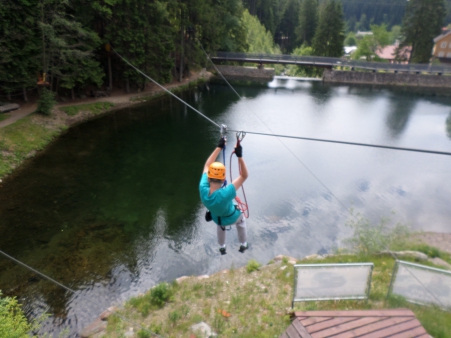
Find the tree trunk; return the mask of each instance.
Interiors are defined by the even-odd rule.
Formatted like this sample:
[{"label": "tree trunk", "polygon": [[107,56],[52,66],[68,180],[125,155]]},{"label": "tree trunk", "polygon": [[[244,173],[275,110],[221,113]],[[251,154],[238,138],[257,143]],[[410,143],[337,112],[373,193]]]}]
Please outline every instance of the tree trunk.
[{"label": "tree trunk", "polygon": [[74,88],[71,88],[71,97],[73,101],[75,98],[75,93]]},{"label": "tree trunk", "polygon": [[55,88],[56,96],[56,100],[59,100],[59,84],[60,78],[57,78],[56,83],[56,90]]},{"label": "tree trunk", "polygon": [[8,91],[7,96],[8,101],[11,101],[11,93],[9,92]]},{"label": "tree trunk", "polygon": [[108,66],[109,82],[109,88],[111,92],[113,88],[113,82],[112,71],[111,60],[111,56],[108,56]]},{"label": "tree trunk", "polygon": [[180,28],[181,34],[180,39],[181,37],[180,46],[180,56],[179,75],[179,82],[182,82],[183,76],[184,57],[184,28],[182,23],[183,15],[182,13],[181,16],[181,21]]},{"label": "tree trunk", "polygon": [[129,93],[130,93],[130,86],[129,79],[127,79],[125,80],[126,84],[126,92]]},{"label": "tree trunk", "polygon": [[26,87],[23,87],[23,96],[24,102],[28,102]]}]

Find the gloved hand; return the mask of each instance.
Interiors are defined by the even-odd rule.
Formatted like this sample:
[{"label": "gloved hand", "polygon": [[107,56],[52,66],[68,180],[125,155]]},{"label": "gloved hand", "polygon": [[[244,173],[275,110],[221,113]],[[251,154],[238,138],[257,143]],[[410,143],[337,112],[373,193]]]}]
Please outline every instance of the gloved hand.
[{"label": "gloved hand", "polygon": [[242,146],[239,144],[237,144],[235,148],[235,153],[238,158],[241,158],[242,156]]},{"label": "gloved hand", "polygon": [[224,138],[223,137],[221,138],[220,139],[218,143],[218,146],[216,146],[222,149],[224,149],[224,148],[226,144],[226,142]]}]

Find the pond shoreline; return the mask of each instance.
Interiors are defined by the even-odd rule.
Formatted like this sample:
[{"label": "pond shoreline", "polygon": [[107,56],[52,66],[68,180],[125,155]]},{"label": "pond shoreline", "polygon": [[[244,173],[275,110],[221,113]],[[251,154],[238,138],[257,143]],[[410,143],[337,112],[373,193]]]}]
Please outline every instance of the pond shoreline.
[{"label": "pond shoreline", "polygon": [[[117,110],[145,103],[168,94],[155,85],[149,84],[142,92],[125,94],[121,91],[113,91],[111,96],[99,98],[83,98],[73,101],[56,104],[50,116],[34,114],[38,103],[25,103],[20,110],[9,113],[9,118],[0,121],[0,161],[4,162],[0,167],[0,185],[22,168],[26,163],[44,150],[70,128],[90,120],[110,113]],[[214,75],[204,69],[198,72],[192,73],[181,82],[174,81],[163,86],[173,92],[187,89],[209,80]],[[115,105],[100,112],[93,112],[88,110],[79,112],[73,116],[69,116],[61,108],[84,105],[95,104],[100,102],[110,103]],[[18,135],[22,138],[26,138],[30,128],[41,128],[39,135],[32,139],[27,139],[28,145],[25,150],[18,150],[14,140]]]}]

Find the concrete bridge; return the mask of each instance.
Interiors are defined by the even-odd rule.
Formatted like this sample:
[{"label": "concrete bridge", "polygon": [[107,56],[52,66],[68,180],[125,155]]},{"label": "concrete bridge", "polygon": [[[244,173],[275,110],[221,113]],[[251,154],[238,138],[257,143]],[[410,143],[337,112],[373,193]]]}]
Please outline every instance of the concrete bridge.
[{"label": "concrete bridge", "polygon": [[443,65],[415,64],[401,64],[378,62],[371,62],[356,60],[350,60],[343,58],[308,56],[276,55],[272,54],[257,54],[245,53],[223,52],[216,52],[213,56],[209,56],[213,62],[218,63],[224,61],[228,61],[248,63],[256,63],[261,66],[264,64],[290,64],[302,66],[312,66],[332,69],[338,67],[344,67],[351,70],[360,69],[370,70],[374,72],[381,71],[397,73],[432,74],[440,75],[447,74],[451,74],[451,67]]}]

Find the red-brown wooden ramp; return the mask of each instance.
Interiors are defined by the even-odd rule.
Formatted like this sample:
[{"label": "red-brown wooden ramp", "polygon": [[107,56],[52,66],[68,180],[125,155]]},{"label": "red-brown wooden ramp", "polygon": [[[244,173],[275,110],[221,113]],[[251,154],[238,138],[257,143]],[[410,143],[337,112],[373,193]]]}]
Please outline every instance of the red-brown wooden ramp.
[{"label": "red-brown wooden ramp", "polygon": [[360,337],[365,338],[382,338],[386,337],[399,338],[428,338],[430,337],[417,319],[412,311],[408,309],[393,309],[391,310],[343,311],[318,311],[296,312],[294,314],[295,318],[292,323],[279,338],[323,338],[327,337],[340,338]]}]

